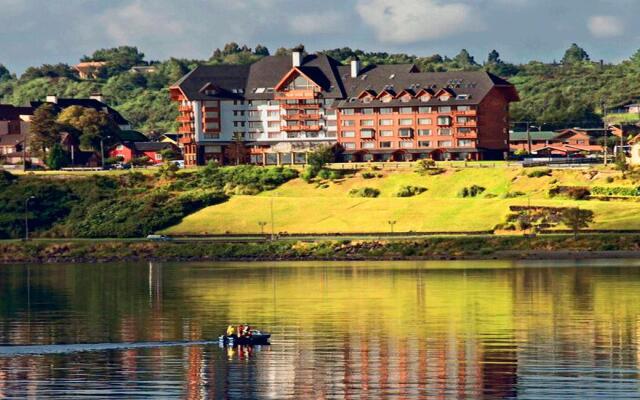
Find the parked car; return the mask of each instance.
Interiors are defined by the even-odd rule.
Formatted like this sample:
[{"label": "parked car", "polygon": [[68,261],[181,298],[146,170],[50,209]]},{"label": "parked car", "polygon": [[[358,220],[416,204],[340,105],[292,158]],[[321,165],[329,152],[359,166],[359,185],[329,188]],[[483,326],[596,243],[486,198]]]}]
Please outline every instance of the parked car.
[{"label": "parked car", "polygon": [[147,239],[153,241],[171,241],[174,240],[170,237],[165,235],[151,234],[146,236]]},{"label": "parked car", "polygon": [[180,168],[184,168],[185,164],[184,165],[184,160],[173,160],[170,162],[176,165]]}]

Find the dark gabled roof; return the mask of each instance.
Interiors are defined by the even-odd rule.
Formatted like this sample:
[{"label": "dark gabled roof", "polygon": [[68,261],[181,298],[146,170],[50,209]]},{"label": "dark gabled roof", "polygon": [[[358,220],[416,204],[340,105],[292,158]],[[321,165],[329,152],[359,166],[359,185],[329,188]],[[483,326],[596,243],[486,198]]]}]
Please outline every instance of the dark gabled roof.
[{"label": "dark gabled roof", "polygon": [[[52,103],[57,109],[61,110],[71,106],[79,106],[105,112],[113,119],[116,124],[121,125],[129,125],[129,122],[117,111],[106,104],[95,99],[85,98],[80,99],[68,98],[58,98],[56,103]],[[31,101],[31,106],[34,110],[47,102],[39,101]]]},{"label": "dark gabled roof", "polygon": [[15,121],[20,120],[20,115],[33,115],[33,107],[18,107],[8,104],[0,104],[0,121]]},{"label": "dark gabled roof", "polygon": [[[234,90],[245,88],[250,67],[249,65],[200,65],[184,76],[172,86],[180,89],[188,99],[193,100],[240,99],[244,98],[241,93],[234,93]],[[220,89],[214,94],[207,94],[203,89],[211,85]]]},{"label": "dark gabled roof", "polygon": [[[530,131],[530,136],[532,141],[543,141],[552,140],[556,138],[562,134],[554,131],[534,131]],[[522,141],[527,141],[528,139],[526,130],[525,132],[518,131],[516,132],[510,132],[509,136],[509,140],[513,142]]]},{"label": "dark gabled roof", "polygon": [[[245,99],[273,99],[273,92],[268,92],[267,89],[274,88],[287,73],[293,68],[291,55],[282,55],[266,57],[251,65],[250,71],[246,87],[245,94]],[[339,78],[338,69],[340,65],[336,60],[323,54],[306,55],[301,61],[300,71],[306,75],[321,87],[323,91],[323,97],[336,99],[343,97],[343,89]]]},{"label": "dark gabled roof", "polygon": [[[479,104],[493,87],[513,88],[511,84],[502,79],[484,71],[430,72],[416,72],[417,68],[411,64],[400,64],[398,65],[389,65],[369,66],[363,69],[355,79],[351,77],[348,68],[341,68],[342,73],[341,77],[347,93],[347,98],[339,103],[338,107],[369,107],[376,106],[448,105],[468,105]],[[384,89],[397,93],[407,90],[417,93],[424,89],[436,93],[443,89],[456,95],[448,101],[442,102],[435,97],[428,102],[424,102],[419,99],[413,99],[408,102],[403,102],[398,99],[385,103],[377,100],[367,103],[350,100],[356,97],[365,90],[372,90],[380,94]],[[468,95],[463,99],[456,99],[457,95]]]},{"label": "dark gabled roof", "polygon": [[133,130],[123,130],[119,132],[118,131],[117,135],[120,141],[123,142],[147,142],[149,139],[145,135],[140,132]]},{"label": "dark gabled roof", "polygon": [[171,147],[173,146],[169,143],[163,142],[138,142],[134,143],[134,148],[139,151],[160,151]]}]

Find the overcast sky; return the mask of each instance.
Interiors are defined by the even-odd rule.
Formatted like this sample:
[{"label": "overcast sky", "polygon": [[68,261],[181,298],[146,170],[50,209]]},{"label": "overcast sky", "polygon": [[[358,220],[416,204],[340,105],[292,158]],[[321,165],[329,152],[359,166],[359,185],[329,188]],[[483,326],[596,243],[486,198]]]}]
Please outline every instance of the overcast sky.
[{"label": "overcast sky", "polygon": [[640,26],[633,16],[640,14],[640,0],[0,0],[0,61],[13,72],[22,72],[27,66],[61,62],[76,63],[81,56],[99,48],[134,44],[151,59],[165,59],[169,57],[208,58],[214,49],[232,40],[252,47],[261,42],[272,51],[281,46],[290,47],[303,42],[309,51],[347,46],[370,51],[405,52],[420,55],[440,54],[452,56],[465,47],[480,61],[495,47],[506,61],[522,62],[534,59],[548,61],[561,58],[565,49],[573,42],[583,46],[593,58],[616,62],[629,57],[640,47]]}]

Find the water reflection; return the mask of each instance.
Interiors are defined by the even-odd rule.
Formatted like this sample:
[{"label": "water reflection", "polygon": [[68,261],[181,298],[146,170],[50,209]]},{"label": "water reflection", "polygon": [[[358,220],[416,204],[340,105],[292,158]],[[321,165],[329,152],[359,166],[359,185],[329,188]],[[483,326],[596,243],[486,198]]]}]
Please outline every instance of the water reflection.
[{"label": "water reflection", "polygon": [[640,283],[640,263],[625,261],[531,264],[492,261],[478,262],[291,264],[163,264],[135,265],[11,266],[0,267],[0,343],[5,345],[193,341],[215,339],[229,323],[248,322],[273,334],[271,346],[226,348],[215,345],[117,349],[78,353],[0,356],[0,397],[95,397],[274,398],[349,398],[394,396],[400,398],[533,398],[638,397],[640,305],[636,300]]}]

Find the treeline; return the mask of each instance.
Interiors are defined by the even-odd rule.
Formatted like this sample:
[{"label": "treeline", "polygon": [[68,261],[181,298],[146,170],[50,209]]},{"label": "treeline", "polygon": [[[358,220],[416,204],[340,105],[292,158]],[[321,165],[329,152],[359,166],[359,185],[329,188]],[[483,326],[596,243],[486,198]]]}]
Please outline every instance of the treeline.
[{"label": "treeline", "polygon": [[[598,125],[602,122],[603,107],[612,108],[640,98],[640,52],[617,64],[592,61],[585,50],[573,43],[560,61],[548,63],[533,61],[523,64],[515,64],[503,60],[495,49],[480,61],[464,49],[452,57],[438,54],[426,56],[381,52],[367,52],[347,47],[322,51],[343,63],[357,57],[365,64],[415,63],[424,71],[485,70],[508,79],[515,84],[522,100],[512,106],[512,121],[530,121],[546,128]],[[100,92],[106,96],[109,103],[131,121],[135,129],[163,132],[175,130],[176,107],[169,100],[167,88],[185,74],[199,64],[249,64],[271,54],[280,55],[289,53],[294,49],[279,48],[273,54],[262,44],[253,48],[233,42],[215,50],[207,60],[171,59],[163,61],[148,60],[136,47],[126,46],[97,50],[93,54],[83,57],[81,61],[103,61],[107,63],[95,80],[81,80],[74,69],[68,64],[45,65],[28,68],[19,78],[0,64],[0,101],[18,105],[53,94],[70,97],[86,97],[95,92]],[[130,72],[131,66],[154,65],[156,72],[145,74]],[[300,45],[294,48],[303,51],[305,46]]]}]

